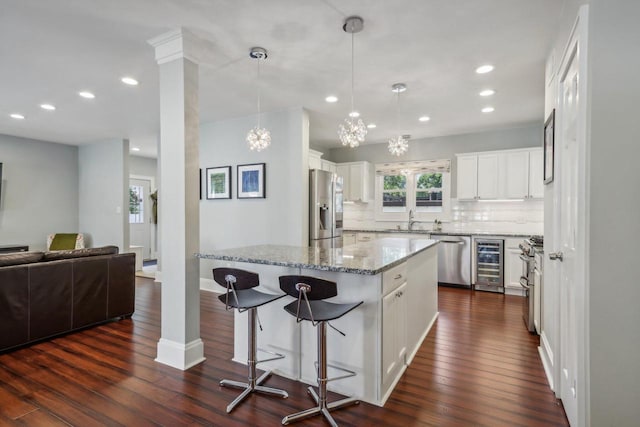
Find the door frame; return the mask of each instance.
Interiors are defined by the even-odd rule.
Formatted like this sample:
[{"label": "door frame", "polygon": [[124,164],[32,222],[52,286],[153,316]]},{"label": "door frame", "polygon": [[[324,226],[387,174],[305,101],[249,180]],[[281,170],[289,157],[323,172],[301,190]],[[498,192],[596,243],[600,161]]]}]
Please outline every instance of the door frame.
[{"label": "door frame", "polygon": [[[151,224],[149,220],[149,224],[150,246],[150,255],[151,259],[157,259],[156,240],[157,242],[157,224]],[[129,186],[131,179],[145,180],[150,181],[150,186],[151,192],[158,190],[155,185],[155,177],[151,176],[133,174],[129,174]],[[155,227],[152,226],[155,225]]]}]

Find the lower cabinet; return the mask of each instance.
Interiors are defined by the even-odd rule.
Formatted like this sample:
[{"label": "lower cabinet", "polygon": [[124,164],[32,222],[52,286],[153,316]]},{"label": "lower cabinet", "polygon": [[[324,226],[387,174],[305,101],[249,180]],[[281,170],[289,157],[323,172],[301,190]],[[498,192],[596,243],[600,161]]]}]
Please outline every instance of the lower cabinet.
[{"label": "lower cabinet", "polygon": [[505,292],[508,293],[522,294],[523,289],[520,283],[520,278],[522,274],[522,261],[520,258],[521,251],[519,248],[519,243],[523,240],[519,239],[505,239],[505,248],[504,252],[505,256],[504,262]]},{"label": "lower cabinet", "polygon": [[382,352],[382,384],[383,390],[387,389],[395,379],[399,371],[403,369],[406,363],[407,343],[407,298],[405,295],[407,285],[406,281],[383,297],[382,304],[382,339],[383,343]]}]

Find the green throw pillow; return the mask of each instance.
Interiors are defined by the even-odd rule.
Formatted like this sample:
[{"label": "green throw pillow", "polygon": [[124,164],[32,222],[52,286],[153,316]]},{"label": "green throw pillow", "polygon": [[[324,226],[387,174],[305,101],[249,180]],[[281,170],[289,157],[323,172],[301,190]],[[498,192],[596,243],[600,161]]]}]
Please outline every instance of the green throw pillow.
[{"label": "green throw pillow", "polygon": [[53,251],[56,250],[64,250],[75,249],[78,233],[60,233],[55,235],[51,243],[49,250]]}]

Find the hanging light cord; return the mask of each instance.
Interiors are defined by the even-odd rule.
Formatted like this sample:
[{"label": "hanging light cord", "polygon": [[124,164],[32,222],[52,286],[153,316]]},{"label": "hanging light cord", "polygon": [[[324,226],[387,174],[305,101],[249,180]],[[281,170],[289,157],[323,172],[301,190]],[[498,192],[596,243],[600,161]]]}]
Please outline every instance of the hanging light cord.
[{"label": "hanging light cord", "polygon": [[258,98],[257,102],[258,118],[258,128],[260,128],[261,116],[261,90],[260,69],[260,63],[262,59],[263,58],[258,58],[258,71],[257,75],[258,85]]},{"label": "hanging light cord", "polygon": [[351,90],[351,112],[348,114],[350,115],[352,124],[354,118],[351,113],[355,112],[354,103],[354,49],[354,34],[352,31],[351,36]]},{"label": "hanging light cord", "polygon": [[400,90],[399,90],[395,93],[397,94],[396,111],[396,125],[398,133],[399,135],[400,133],[400,127],[399,123],[400,121],[399,104],[400,94]]}]

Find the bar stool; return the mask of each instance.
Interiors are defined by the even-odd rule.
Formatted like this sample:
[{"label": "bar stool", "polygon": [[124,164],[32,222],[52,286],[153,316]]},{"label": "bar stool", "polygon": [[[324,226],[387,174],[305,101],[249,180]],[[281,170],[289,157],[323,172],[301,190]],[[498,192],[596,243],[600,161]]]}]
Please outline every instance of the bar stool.
[{"label": "bar stool", "polygon": [[[318,393],[310,386],[308,391],[318,406],[297,413],[285,416],[282,421],[284,425],[322,414],[332,426],[338,427],[329,411],[360,403],[356,398],[346,398],[327,404],[327,382],[355,376],[355,372],[327,364],[326,334],[328,325],[344,335],[328,322],[340,318],[363,303],[362,301],[348,304],[339,304],[321,301],[337,295],[337,283],[314,277],[290,275],[280,277],[280,288],[287,294],[298,299],[283,307],[285,311],[296,317],[297,322],[304,320],[311,321],[313,326],[317,326],[317,344],[318,360],[315,365],[317,370]],[[346,373],[346,375],[327,379],[327,366]]]},{"label": "bar stool", "polygon": [[[226,410],[228,414],[251,393],[256,392],[288,398],[288,393],[283,390],[262,386],[261,384],[271,375],[271,371],[264,372],[260,377],[256,379],[256,364],[284,358],[281,354],[275,353],[257,348],[256,321],[262,330],[257,313],[257,307],[270,303],[285,296],[285,294],[276,295],[263,293],[253,289],[260,284],[258,274],[240,269],[228,268],[214,268],[213,272],[214,280],[219,284],[227,289],[226,293],[217,297],[224,303],[227,310],[237,309],[239,313],[248,311],[248,382],[246,383],[224,379],[220,381],[220,386],[245,389],[233,402],[228,405]],[[277,356],[268,359],[257,361],[257,350]]]}]

